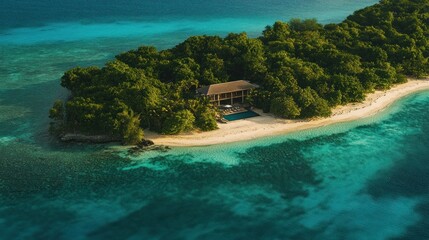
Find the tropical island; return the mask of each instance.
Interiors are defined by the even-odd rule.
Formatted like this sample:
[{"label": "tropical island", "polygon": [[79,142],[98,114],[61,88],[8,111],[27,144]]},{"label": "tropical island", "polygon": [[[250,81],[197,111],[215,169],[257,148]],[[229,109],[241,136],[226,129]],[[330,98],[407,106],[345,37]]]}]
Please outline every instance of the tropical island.
[{"label": "tropical island", "polygon": [[[339,118],[338,107],[353,103],[358,104],[363,102],[368,94],[378,94],[398,84],[406,83],[408,77],[422,78],[428,74],[429,40],[429,2],[422,0],[384,0],[377,4],[357,11],[341,23],[322,25],[314,19],[303,20],[293,19],[288,22],[278,22],[266,27],[259,38],[249,38],[246,33],[232,33],[223,38],[218,36],[194,36],[170,49],[158,51],[155,47],[145,46],[118,55],[103,67],[77,67],[67,71],[61,79],[61,85],[70,91],[71,95],[66,101],[57,100],[50,111],[51,125],[55,132],[107,137],[129,145],[141,142],[144,136],[144,129],[164,135],[173,135],[193,131],[209,131],[217,129],[227,111],[236,103],[257,108],[260,114],[268,113],[279,118],[290,119],[311,119],[323,117]],[[417,90],[420,83],[408,83],[405,89]],[[151,133],[150,138],[161,138]],[[401,88],[393,90],[401,93]]]}]

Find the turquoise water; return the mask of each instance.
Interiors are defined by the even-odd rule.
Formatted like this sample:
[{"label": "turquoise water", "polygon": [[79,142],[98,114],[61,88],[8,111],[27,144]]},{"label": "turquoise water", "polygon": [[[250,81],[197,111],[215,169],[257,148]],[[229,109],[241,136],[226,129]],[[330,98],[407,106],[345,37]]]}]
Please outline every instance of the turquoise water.
[{"label": "turquoise water", "polygon": [[0,6],[0,239],[429,239],[429,112],[429,92],[423,92],[404,99],[382,113],[368,119],[252,141],[198,148],[175,148],[167,152],[148,152],[141,155],[131,155],[117,146],[93,145],[66,145],[58,143],[49,136],[47,113],[54,99],[68,96],[57,82],[64,71],[73,66],[101,65],[118,53],[145,44],[152,44],[160,48],[170,47],[189,36],[196,34],[226,34],[230,31],[247,31],[254,36],[275,20],[296,17],[315,17],[324,22],[338,22],[356,9],[375,3],[375,1],[332,0],[328,1],[240,1],[236,0],[204,2],[200,0],[180,1],[123,1],[19,1],[3,0]]},{"label": "turquoise water", "polygon": [[4,239],[19,239],[29,237],[39,239],[104,239],[113,237],[123,239],[297,239],[428,239],[429,200],[428,195],[429,128],[428,117],[429,92],[423,92],[402,100],[383,113],[365,120],[331,126],[282,136],[218,146],[190,148],[175,148],[165,153],[152,152],[142,155],[117,154],[117,147],[89,146],[49,146],[30,145],[24,141],[10,140],[3,143],[1,149],[1,185],[0,232]]},{"label": "turquoise water", "polygon": [[229,121],[233,121],[248,118],[259,116],[260,115],[254,112],[249,110],[249,111],[239,113],[231,114],[225,116],[223,117]]}]

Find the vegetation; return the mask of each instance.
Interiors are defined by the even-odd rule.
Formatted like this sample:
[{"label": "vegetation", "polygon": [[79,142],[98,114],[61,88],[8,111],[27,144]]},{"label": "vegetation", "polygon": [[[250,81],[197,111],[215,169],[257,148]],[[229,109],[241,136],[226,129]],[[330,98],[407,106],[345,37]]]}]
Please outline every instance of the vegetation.
[{"label": "vegetation", "polygon": [[208,131],[216,128],[216,109],[206,100],[195,96],[195,90],[199,86],[241,79],[247,79],[262,86],[251,94],[250,101],[257,107],[285,118],[307,118],[330,115],[333,106],[364,100],[366,93],[379,89],[386,89],[397,83],[405,82],[405,75],[421,77],[429,72],[428,58],[429,54],[429,2],[425,0],[382,0],[379,4],[359,10],[339,24],[320,25],[315,19],[306,20],[292,19],[289,23],[278,22],[266,27],[259,38],[249,38],[246,33],[230,34],[223,38],[216,36],[193,36],[171,49],[159,51],[155,47],[146,46],[121,54],[102,68],[93,67],[75,68],[66,72],[61,80],[61,85],[71,91],[71,97],[65,102],[56,102],[50,112],[50,118],[63,123],[65,131],[118,136],[127,144],[137,143],[143,136],[142,128],[146,128],[166,134],[175,134],[193,129]]}]

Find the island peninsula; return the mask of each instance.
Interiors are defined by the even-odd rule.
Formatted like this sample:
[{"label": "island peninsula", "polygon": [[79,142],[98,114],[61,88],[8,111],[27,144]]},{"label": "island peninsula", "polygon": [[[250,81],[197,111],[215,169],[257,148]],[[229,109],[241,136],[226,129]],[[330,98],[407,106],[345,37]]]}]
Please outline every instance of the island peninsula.
[{"label": "island peninsula", "polygon": [[[399,97],[420,89],[427,89],[428,81],[422,80],[407,81],[407,76],[421,78],[428,74],[429,40],[429,2],[414,0],[394,1],[384,0],[377,4],[357,11],[341,23],[323,25],[312,19],[306,20],[292,19],[288,23],[280,21],[266,27],[259,38],[249,38],[245,33],[229,34],[224,38],[217,36],[193,36],[173,48],[160,51],[153,47],[146,46],[121,54],[102,68],[94,67],[77,67],[67,71],[61,79],[61,85],[71,91],[70,99],[56,101],[49,115],[53,120],[51,127],[55,132],[103,136],[129,144],[139,143],[143,138],[145,128],[147,138],[152,138],[156,143],[172,145],[204,145],[243,140],[304,129],[363,117],[378,111]],[[227,123],[229,113],[246,109],[263,116]],[[223,83],[233,87],[228,93],[217,90],[217,94],[210,94],[209,89],[227,89]],[[156,135],[151,132],[156,132],[174,137]],[[210,135],[222,135],[216,139]]]}]

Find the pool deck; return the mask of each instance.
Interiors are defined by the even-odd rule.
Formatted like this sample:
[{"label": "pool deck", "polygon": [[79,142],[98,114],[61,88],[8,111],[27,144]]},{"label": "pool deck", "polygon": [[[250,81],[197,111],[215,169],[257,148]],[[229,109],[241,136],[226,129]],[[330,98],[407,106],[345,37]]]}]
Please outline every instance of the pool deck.
[{"label": "pool deck", "polygon": [[224,110],[222,111],[224,116],[235,114],[244,112],[249,111],[245,108],[241,107],[239,107],[239,110],[235,111],[231,110],[233,109],[229,110]]},{"label": "pool deck", "polygon": [[246,112],[249,110],[239,110],[241,111],[233,112],[231,112],[223,115],[226,116],[236,114]]},{"label": "pool deck", "polygon": [[224,120],[225,118],[228,122],[233,121],[241,120],[256,117],[261,115],[255,112],[256,111],[249,110],[245,110],[243,111],[238,111],[234,113],[226,115],[224,115]]}]

